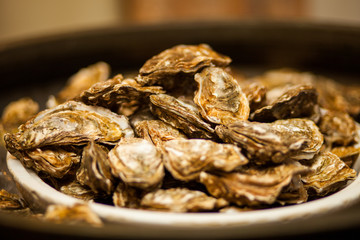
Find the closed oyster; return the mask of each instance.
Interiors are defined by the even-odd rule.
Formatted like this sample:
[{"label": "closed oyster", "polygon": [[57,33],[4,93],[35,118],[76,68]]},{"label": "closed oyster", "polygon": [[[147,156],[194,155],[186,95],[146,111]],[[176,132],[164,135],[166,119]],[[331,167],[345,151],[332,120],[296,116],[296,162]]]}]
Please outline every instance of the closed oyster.
[{"label": "closed oyster", "polygon": [[82,103],[73,101],[69,101],[54,108],[45,110],[41,112],[34,118],[19,127],[19,132],[15,134],[6,134],[5,139],[7,150],[19,159],[23,159],[23,151],[48,146],[82,145],[90,141],[94,141],[109,144],[114,144],[120,139],[124,137],[132,137],[134,133],[126,117],[118,115],[104,108],[100,107],[88,106]]},{"label": "closed oyster", "polygon": [[338,190],[346,184],[348,180],[354,179],[356,176],[356,171],[347,166],[339,157],[334,154],[330,152],[322,152],[317,155],[311,161],[306,163],[312,170],[308,175],[302,176],[302,180],[306,188],[314,191],[309,193],[320,196],[324,196],[330,193]]},{"label": "closed oyster", "polygon": [[323,142],[323,137],[318,128],[313,121],[304,119],[289,119],[287,120],[278,120],[272,123],[262,123],[242,121],[227,125],[218,125],[216,128],[216,132],[220,138],[226,142],[236,144],[246,151],[248,158],[259,164],[263,164],[270,161],[277,163],[282,162],[290,158],[293,159],[311,159],[315,154],[319,152]]},{"label": "closed oyster", "polygon": [[265,88],[269,90],[280,87],[281,88],[288,86],[299,85],[297,84],[304,85],[313,85],[316,80],[317,80],[317,76],[307,72],[298,72],[292,69],[288,69],[284,68],[286,69],[277,69],[265,72],[263,75],[254,78],[250,80],[254,81],[258,81],[262,83],[265,87]]},{"label": "closed oyster", "polygon": [[164,171],[161,153],[156,148],[153,144],[146,140],[139,138],[123,138],[109,153],[110,164],[114,175],[121,178],[126,184],[143,189],[153,188],[158,186],[161,182],[164,175]]},{"label": "closed oyster", "polygon": [[151,109],[152,113],[168,124],[183,131],[188,137],[195,138],[205,138],[210,139],[214,138],[214,129],[207,123],[202,120],[198,111],[198,109],[191,105],[183,102],[169,95],[163,94],[150,96],[151,105]]},{"label": "closed oyster", "polygon": [[179,139],[186,139],[187,137],[177,129],[166,123],[160,120],[145,120],[141,121],[136,124],[135,131],[136,135],[153,143],[155,146],[160,147],[166,142],[170,140]]},{"label": "closed oyster", "polygon": [[86,187],[75,181],[71,182],[71,183],[61,186],[59,190],[63,193],[70,196],[86,201],[88,201],[96,199],[98,195],[93,192],[90,188]]},{"label": "closed oyster", "polygon": [[357,129],[356,124],[352,117],[348,114],[344,112],[330,110],[322,109],[321,114],[321,119],[318,125],[320,130],[324,136],[326,142],[329,146],[336,145],[344,146],[348,145],[353,142],[354,142],[357,135]]},{"label": "closed oyster", "polygon": [[50,205],[47,209],[44,216],[44,220],[52,221],[58,223],[74,224],[85,223],[89,224],[93,226],[98,227],[102,226],[103,224],[99,216],[94,213],[87,204],[79,204],[79,203],[72,206],[58,205]]},{"label": "closed oyster", "polygon": [[120,207],[135,208],[139,208],[140,206],[140,202],[143,194],[140,190],[133,187],[131,187],[122,182],[120,182],[116,188],[113,194],[113,202],[115,206]]},{"label": "closed oyster", "polygon": [[166,169],[172,174],[174,178],[185,181],[197,180],[201,172],[204,171],[218,170],[227,172],[232,171],[238,167],[247,164],[248,160],[240,153],[241,149],[231,144],[220,144],[209,140],[197,139],[181,139],[177,140],[173,140],[169,141],[164,144],[164,161]]},{"label": "closed oyster", "polygon": [[284,188],[289,185],[294,177],[299,174],[304,174],[308,172],[308,168],[296,162],[288,162],[283,164],[266,168],[254,168],[242,169],[237,172],[229,173],[218,173],[214,174],[203,172],[200,175],[200,182],[204,184],[211,195],[217,198],[223,198],[240,206],[246,205],[251,206],[258,206],[264,204],[273,204]]},{"label": "closed oyster", "polygon": [[249,102],[250,110],[250,112],[253,112],[264,105],[266,101],[266,93],[267,91],[265,87],[261,82],[256,81],[252,81],[248,80],[250,81],[240,81],[239,83],[241,87],[241,88]]},{"label": "closed oyster", "polygon": [[290,184],[283,189],[277,199],[277,202],[281,204],[281,205],[292,204],[298,204],[306,202],[308,199],[308,193],[301,180],[301,175],[299,174],[294,176]]},{"label": "closed oyster", "polygon": [[110,74],[110,67],[107,63],[103,62],[99,62],[84,68],[80,69],[77,73],[70,77],[64,88],[58,93],[56,97],[52,96],[49,99],[47,103],[48,108],[54,107],[66,101],[71,100],[79,96],[81,92],[87,89],[93,85],[93,84],[107,80]]},{"label": "closed oyster", "polygon": [[39,109],[39,104],[30,98],[26,97],[10,103],[10,104],[7,105],[3,111],[1,120],[1,124],[2,124],[5,132],[16,132],[16,131],[19,126],[27,121],[32,117],[38,113]]},{"label": "closed oyster", "polygon": [[360,152],[360,148],[357,144],[357,146],[346,146],[336,147],[331,149],[331,152],[336,155],[350,167],[352,167],[357,159],[358,159]]},{"label": "closed oyster", "polygon": [[138,104],[145,101],[145,100],[149,95],[154,94],[164,93],[161,87],[157,86],[144,87],[140,85],[133,79],[124,79],[122,75],[118,75],[113,78],[103,82],[95,84],[88,89],[82,92],[79,99],[86,104],[100,106],[111,109],[116,108],[123,107],[122,105],[131,103],[135,106],[134,100]]},{"label": "closed oyster", "polygon": [[180,85],[182,81],[188,77],[193,77],[196,72],[207,66],[216,66],[223,67],[229,65],[232,60],[228,57],[220,54],[214,51],[207,44],[201,44],[199,45],[178,45],[166,50],[146,61],[139,71],[139,76],[136,80],[142,85],[152,85],[157,84],[162,86],[166,89],[171,89]]},{"label": "closed oyster", "polygon": [[228,205],[227,201],[223,199],[218,199],[208,196],[204,193],[199,191],[191,190],[183,188],[173,188],[171,189],[165,189],[167,190],[160,189],[149,193],[144,196],[141,201],[141,207],[146,209],[166,211],[179,212],[189,212],[210,211],[224,207]]},{"label": "closed oyster", "polygon": [[88,186],[93,192],[98,193],[102,193],[111,194],[115,187],[115,180],[111,172],[111,168],[109,160],[108,155],[109,150],[105,147],[101,145],[94,143],[92,140],[83,150],[81,164],[76,174],[76,179],[80,184]]},{"label": "closed oyster", "polygon": [[194,101],[199,107],[200,112],[203,117],[209,121],[216,124],[226,124],[234,122],[238,120],[247,120],[250,112],[249,102],[237,81],[229,74],[221,68],[212,67],[208,67],[195,75],[195,80],[198,84],[198,89],[195,94]]},{"label": "closed oyster", "polygon": [[24,201],[16,194],[10,193],[4,189],[1,189],[0,192],[0,211],[17,210],[22,210],[26,208],[25,205]]},{"label": "closed oyster", "polygon": [[58,178],[62,178],[66,175],[69,174],[80,161],[80,154],[74,149],[70,150],[58,147],[54,147],[52,148],[39,148],[28,150],[23,153],[24,157],[21,159],[23,164],[27,167],[33,169],[37,172],[41,172],[53,177]]},{"label": "closed oyster", "polygon": [[250,118],[254,121],[265,122],[271,122],[279,119],[298,118],[315,118],[315,120],[319,120],[319,107],[317,103],[318,97],[317,91],[313,86],[307,85],[297,85],[285,88],[283,93],[274,101],[268,105],[261,108],[252,113]]}]

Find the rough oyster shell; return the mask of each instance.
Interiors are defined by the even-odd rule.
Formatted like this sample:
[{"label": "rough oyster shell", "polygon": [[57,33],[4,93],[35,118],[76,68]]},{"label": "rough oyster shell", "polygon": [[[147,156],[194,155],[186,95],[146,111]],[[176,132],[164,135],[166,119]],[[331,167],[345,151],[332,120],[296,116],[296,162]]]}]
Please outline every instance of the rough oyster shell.
[{"label": "rough oyster shell", "polygon": [[308,189],[314,190],[316,195],[320,196],[324,196],[332,192],[336,191],[342,187],[346,184],[348,180],[354,179],[356,176],[356,171],[347,166],[339,157],[334,154],[330,152],[322,152],[317,155],[311,161],[306,164],[311,168],[312,172],[302,177],[302,181],[304,182],[304,186]]},{"label": "rough oyster shell", "polygon": [[[166,50],[146,61],[139,71],[139,76],[136,80],[142,85],[152,85],[157,84],[165,87],[165,89],[171,89],[181,84],[182,81],[188,76],[192,77],[196,72],[205,67],[210,66],[217,66],[221,67],[229,65],[232,60],[228,57],[220,54],[212,50],[210,46],[205,44],[201,44],[199,45],[178,45]],[[182,73],[182,79],[176,76]]]},{"label": "rough oyster shell", "polygon": [[127,118],[113,113],[107,109],[100,107],[88,106],[80,102],[69,101],[54,108],[42,111],[34,118],[19,127],[19,131],[15,134],[6,134],[5,139],[7,150],[19,159],[23,158],[22,151],[39,148],[50,145],[54,146],[73,145],[82,145],[90,141],[94,141],[109,144],[114,144],[120,139],[124,137],[132,137],[134,134]]},{"label": "rough oyster shell", "polygon": [[177,129],[166,123],[160,120],[145,120],[141,121],[136,124],[135,131],[136,135],[153,143],[155,146],[160,147],[166,142],[170,140],[179,139],[186,139],[187,137]]},{"label": "rough oyster shell", "polygon": [[140,207],[140,203],[143,193],[139,191],[141,190],[131,187],[122,182],[120,182],[116,188],[113,194],[113,202],[115,206],[120,207],[134,208],[138,208]]},{"label": "rough oyster shell", "polygon": [[331,149],[331,152],[336,155],[350,167],[352,167],[355,162],[358,158],[360,153],[360,147],[358,146],[343,146],[339,147],[336,147]]},{"label": "rough oyster shell", "polygon": [[198,109],[191,105],[183,102],[169,95],[163,94],[157,95],[150,95],[151,107],[150,105],[152,113],[168,124],[183,131],[188,137],[195,138],[205,138],[210,139],[214,138],[214,129],[207,123],[202,120],[198,111]]},{"label": "rough oyster shell", "polygon": [[97,194],[94,193],[91,189],[86,186],[81,185],[81,184],[76,181],[73,181],[68,184],[61,186],[59,190],[63,193],[70,196],[86,201],[88,201],[93,200],[97,198]]},{"label": "rough oyster shell", "polygon": [[80,154],[76,151],[71,151],[58,147],[52,148],[39,148],[28,150],[24,152],[24,156],[21,160],[26,167],[34,169],[36,172],[40,172],[45,173],[50,176],[57,178],[61,178],[68,174],[80,161]]},{"label": "rough oyster shell", "polygon": [[106,81],[95,84],[88,89],[82,92],[79,99],[86,104],[91,105],[100,106],[111,109],[116,108],[122,107],[122,105],[131,103],[136,105],[134,101],[138,103],[144,102],[149,95],[154,94],[165,93],[160,86],[154,86],[144,87],[140,85],[133,79],[128,78],[124,79],[122,75],[118,75],[113,78]]},{"label": "rough oyster shell", "polygon": [[173,188],[171,189],[160,189],[149,193],[144,196],[141,201],[141,207],[147,209],[167,211],[178,212],[188,212],[209,211],[223,207],[229,204],[223,199],[218,199],[208,196],[204,193],[199,191],[191,190],[183,188]]},{"label": "rough oyster shell", "polygon": [[236,144],[246,151],[247,157],[258,164],[262,164],[271,161],[276,163],[280,163],[290,158],[295,159],[311,159],[315,154],[319,152],[323,142],[323,137],[318,128],[313,121],[304,119],[289,119],[287,120],[278,120],[272,123],[262,123],[242,121],[227,125],[218,125],[216,128],[216,132],[220,138],[226,142]]},{"label": "rough oyster shell", "polygon": [[99,62],[84,68],[80,69],[77,73],[70,77],[66,84],[66,86],[58,93],[56,97],[52,96],[51,95],[47,103],[48,108],[54,107],[66,101],[71,100],[79,96],[81,92],[87,89],[96,83],[105,81],[109,78],[110,72],[110,67],[107,63],[103,62]]},{"label": "rough oyster shell", "polygon": [[240,206],[245,205],[252,206],[256,206],[264,204],[273,204],[284,188],[290,184],[295,175],[307,173],[309,168],[295,162],[288,162],[283,164],[266,168],[254,168],[242,169],[237,172],[229,173],[220,173],[214,174],[203,172],[200,175],[200,182],[205,185],[210,194],[218,198],[223,198]]},{"label": "rough oyster shell", "polygon": [[[259,109],[252,113],[250,119],[254,121],[265,122],[271,122],[279,119],[298,118],[315,118],[315,121],[319,119],[318,95],[316,90],[313,86],[307,85],[296,85],[284,89],[284,92],[273,102],[266,106]],[[317,116],[313,115],[317,114]]]},{"label": "rough oyster shell", "polygon": [[216,124],[226,124],[234,122],[238,120],[247,120],[249,116],[250,110],[248,99],[246,97],[237,81],[229,74],[221,68],[213,67],[208,67],[195,75],[195,80],[198,84],[198,89],[195,94],[194,101],[199,107],[200,112],[203,117],[209,121]]},{"label": "rough oyster shell", "polygon": [[110,164],[114,175],[121,178],[126,184],[143,189],[157,187],[161,182],[164,175],[164,171],[161,153],[156,148],[153,144],[146,140],[139,138],[123,138],[109,153]]},{"label": "rough oyster shell", "polygon": [[87,204],[79,204],[79,203],[72,206],[58,205],[50,205],[47,209],[44,216],[44,220],[52,221],[58,223],[74,224],[79,223],[85,223],[93,225],[91,226],[99,227],[103,225],[102,221],[101,221],[100,217],[93,212],[92,211]]},{"label": "rough oyster shell", "polygon": [[353,142],[354,142],[357,135],[357,130],[356,123],[350,115],[345,112],[334,111],[332,110],[321,109],[321,119],[318,125],[320,130],[324,136],[325,141],[329,146],[336,145],[344,146],[348,145]]},{"label": "rough oyster shell", "polygon": [[93,192],[98,193],[102,193],[111,194],[115,187],[115,180],[111,172],[111,168],[109,160],[108,155],[109,150],[105,147],[101,145],[94,143],[92,140],[83,150],[81,164],[76,174],[76,179],[80,184],[88,186]]},{"label": "rough oyster shell", "polygon": [[220,144],[209,140],[197,139],[181,139],[177,140],[173,140],[169,141],[164,144],[164,163],[167,170],[172,174],[174,178],[185,181],[197,180],[201,172],[204,171],[218,170],[227,172],[232,171],[238,167],[247,164],[248,160],[240,153],[241,149],[231,144]]}]

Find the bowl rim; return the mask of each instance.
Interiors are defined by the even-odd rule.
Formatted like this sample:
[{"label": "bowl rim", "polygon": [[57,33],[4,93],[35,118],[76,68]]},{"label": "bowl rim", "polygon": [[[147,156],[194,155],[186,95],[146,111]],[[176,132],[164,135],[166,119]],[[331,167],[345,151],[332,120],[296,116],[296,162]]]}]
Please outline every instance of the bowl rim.
[{"label": "bowl rim", "polygon": [[[239,212],[223,213],[177,213],[123,208],[92,202],[87,202],[90,209],[106,222],[115,223],[130,223],[161,226],[183,227],[194,228],[200,227],[207,228],[230,226],[242,226],[257,225],[290,221],[302,218],[307,218],[343,209],[358,202],[360,198],[360,178],[358,174],[356,179],[352,181],[345,187],[339,191],[328,196],[308,202],[296,205],[285,206],[274,208],[257,210],[238,213]],[[62,204],[67,206],[71,206],[77,203],[86,203],[85,201],[69,196],[58,191],[47,184],[33,171],[24,167],[20,161],[8,153],[7,158],[7,166],[15,181],[19,185],[33,197],[37,199],[42,199],[46,205],[57,204]],[[358,172],[360,168],[360,161],[356,161],[354,167]]]}]

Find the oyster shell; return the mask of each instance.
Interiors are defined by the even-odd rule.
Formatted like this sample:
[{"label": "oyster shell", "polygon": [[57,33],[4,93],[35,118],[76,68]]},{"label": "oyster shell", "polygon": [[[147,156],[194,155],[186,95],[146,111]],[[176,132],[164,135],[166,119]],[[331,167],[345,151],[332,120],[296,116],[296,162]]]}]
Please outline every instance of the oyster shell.
[{"label": "oyster shell", "polygon": [[348,114],[344,112],[322,109],[321,114],[321,119],[318,125],[320,130],[324,136],[326,142],[329,146],[336,145],[344,146],[348,145],[353,142],[354,142],[357,135],[357,129],[356,124],[352,117]]},{"label": "oyster shell", "polygon": [[16,194],[10,193],[4,189],[1,189],[0,192],[0,211],[17,210],[21,210],[25,208],[25,204],[23,200]]},{"label": "oyster shell", "polygon": [[183,102],[169,95],[163,94],[150,96],[151,105],[151,109],[152,113],[168,124],[183,131],[188,137],[195,138],[205,138],[210,139],[214,138],[214,129],[207,123],[202,120],[198,111],[198,109],[191,105]]},{"label": "oyster shell", "polygon": [[[265,122],[271,122],[279,119],[298,118],[313,118],[318,121],[319,117],[319,107],[317,103],[318,97],[317,91],[313,86],[307,85],[295,85],[285,89],[283,93],[274,101],[268,105],[259,109],[252,113],[250,119],[254,121]],[[317,116],[313,115],[317,114]]]},{"label": "oyster shell", "polygon": [[148,209],[165,211],[180,212],[189,212],[210,211],[224,207],[228,205],[227,201],[223,199],[218,199],[208,196],[204,193],[199,191],[191,190],[183,188],[174,188],[170,189],[159,189],[153,192],[148,193],[142,198],[141,203],[141,207]]},{"label": "oyster shell", "polygon": [[80,184],[88,186],[93,192],[98,193],[102,193],[111,194],[115,187],[115,180],[111,172],[111,168],[109,160],[108,155],[109,150],[105,147],[101,145],[94,143],[92,140],[83,150],[81,164],[76,174],[76,179]]},{"label": "oyster shell", "polygon": [[160,147],[166,142],[170,140],[177,139],[186,139],[187,137],[177,129],[166,123],[160,120],[145,120],[141,121],[136,124],[135,131],[136,135],[142,138],[147,140],[155,145],[155,146]]},{"label": "oyster shell", "polygon": [[76,150],[72,151],[58,147],[54,147],[52,148],[37,148],[25,151],[24,152],[24,157],[21,159],[24,166],[34,169],[37,172],[41,172],[53,177],[58,178],[62,178],[66,175],[70,173],[77,165],[80,161],[80,154]]},{"label": "oyster shell", "polygon": [[13,102],[9,103],[4,109],[2,114],[1,123],[5,132],[9,132],[11,133],[16,132],[19,126],[24,123],[39,112],[39,104],[30,98],[26,97]]},{"label": "oyster shell", "polygon": [[180,85],[182,81],[188,77],[193,77],[193,75],[201,69],[208,66],[216,66],[223,67],[229,65],[232,60],[228,57],[220,54],[212,50],[210,46],[205,44],[201,44],[199,45],[178,45],[166,50],[146,61],[139,71],[139,76],[136,80],[142,85],[152,85],[157,84],[162,86],[166,89],[171,89]]},{"label": "oyster shell", "polygon": [[23,159],[23,151],[33,149],[40,148],[45,146],[82,145],[87,142],[94,141],[109,144],[114,144],[120,139],[124,137],[132,137],[134,134],[127,118],[113,113],[107,109],[100,107],[88,106],[80,102],[69,101],[54,108],[42,111],[34,118],[19,127],[19,132],[15,134],[7,134],[4,136],[7,150],[19,159]]},{"label": "oyster shell", "polygon": [[277,202],[281,204],[281,205],[292,204],[298,204],[306,202],[308,199],[308,194],[306,189],[301,181],[301,175],[299,174],[294,176],[290,184],[284,188],[280,194],[277,199]]},{"label": "oyster shell", "polygon": [[247,164],[248,160],[240,153],[241,149],[231,144],[220,144],[209,140],[197,139],[180,139],[168,141],[164,145],[164,163],[167,170],[172,174],[174,178],[185,181],[197,180],[202,171],[207,171],[218,170],[227,172],[232,171],[238,167]]},{"label": "oyster shell", "polygon": [[115,206],[120,207],[134,208],[138,208],[140,207],[140,203],[143,193],[139,191],[140,190],[129,186],[122,182],[120,182],[116,188],[113,194],[113,202]]},{"label": "oyster shell", "polygon": [[121,178],[126,184],[143,189],[153,188],[158,186],[161,182],[164,175],[164,171],[161,153],[156,148],[153,144],[146,140],[139,138],[123,138],[109,153],[110,164],[114,175]]},{"label": "oyster shell", "polygon": [[96,227],[104,226],[99,216],[94,213],[87,204],[79,204],[79,203],[72,206],[58,205],[50,205],[47,209],[44,216],[44,220],[52,221],[58,223],[74,224],[85,223],[89,224]]},{"label": "oyster shell", "polygon": [[198,84],[198,89],[195,94],[194,101],[199,107],[200,112],[203,117],[209,121],[216,124],[226,124],[234,122],[238,120],[247,120],[249,116],[250,110],[248,99],[246,97],[237,81],[229,74],[221,68],[213,67],[208,67],[195,75],[195,80]]},{"label": "oyster shell", "polygon": [[277,163],[282,162],[290,158],[293,159],[311,159],[315,154],[319,152],[323,142],[323,137],[318,128],[313,121],[304,119],[295,119],[282,120],[278,120],[272,123],[262,123],[242,121],[227,125],[218,125],[216,128],[216,132],[220,138],[226,142],[235,144],[245,150],[248,158],[258,164],[263,164],[270,161]]},{"label": "oyster shell", "polygon": [[243,92],[246,96],[247,100],[248,98],[250,108],[250,112],[253,112],[259,108],[265,105],[266,101],[266,96],[267,90],[264,85],[260,82],[256,81],[240,81],[239,83]]},{"label": "oyster shell", "polygon": [[356,171],[347,166],[339,157],[334,154],[330,152],[322,152],[317,155],[311,161],[306,163],[313,171],[302,177],[302,180],[306,188],[314,191],[310,193],[320,196],[324,196],[330,193],[338,190],[346,184],[348,180],[354,179],[356,176]]},{"label": "oyster shell", "polygon": [[157,86],[144,87],[140,85],[133,79],[128,78],[124,79],[122,75],[116,75],[115,77],[104,82],[99,83],[95,84],[88,89],[82,92],[79,99],[86,104],[91,105],[100,106],[111,109],[124,107],[122,106],[130,103],[133,105],[138,105],[142,102],[144,102],[147,97],[152,94],[157,94],[164,93],[161,87]]},{"label": "oyster shell", "polygon": [[70,196],[86,201],[88,201],[96,199],[99,196],[93,192],[90,188],[86,187],[75,181],[73,181],[68,184],[61,186],[59,190],[63,193]]},{"label": "oyster shell", "polygon": [[358,159],[360,152],[360,147],[358,146],[343,146],[339,147],[336,147],[331,149],[331,152],[336,155],[350,167],[352,167],[357,159]]},{"label": "oyster shell", "polygon": [[217,198],[223,198],[240,206],[246,205],[249,206],[258,206],[264,204],[273,204],[284,188],[289,185],[294,177],[299,174],[304,174],[308,172],[308,167],[303,166],[296,162],[288,162],[283,164],[266,168],[254,168],[242,169],[237,172],[227,173],[218,173],[214,174],[203,172],[200,175],[200,182],[204,184],[211,195]]},{"label": "oyster shell", "polygon": [[107,63],[103,62],[99,62],[84,68],[80,69],[77,73],[70,77],[66,84],[66,86],[58,93],[56,97],[52,96],[49,99],[47,103],[48,108],[54,107],[66,101],[71,100],[79,96],[81,92],[87,89],[97,82],[102,82],[108,79],[110,74],[110,67]]}]

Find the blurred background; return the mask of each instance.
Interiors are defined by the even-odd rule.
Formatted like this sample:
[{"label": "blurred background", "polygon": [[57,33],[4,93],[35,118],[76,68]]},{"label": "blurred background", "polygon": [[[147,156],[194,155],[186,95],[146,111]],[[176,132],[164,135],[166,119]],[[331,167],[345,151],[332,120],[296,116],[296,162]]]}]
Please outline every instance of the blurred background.
[{"label": "blurred background", "polygon": [[148,24],[211,21],[230,21],[246,19],[258,20],[299,21],[317,21],[344,24],[360,25],[360,1],[355,0],[237,0],[0,0],[0,42],[5,42],[64,32],[84,30],[95,28],[114,26],[120,26],[132,24]]}]

